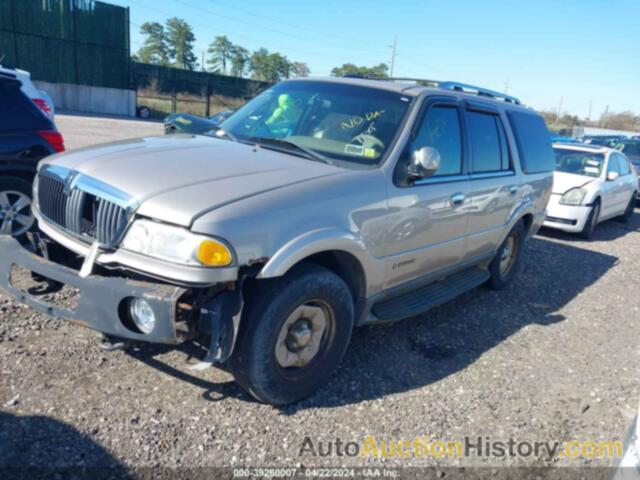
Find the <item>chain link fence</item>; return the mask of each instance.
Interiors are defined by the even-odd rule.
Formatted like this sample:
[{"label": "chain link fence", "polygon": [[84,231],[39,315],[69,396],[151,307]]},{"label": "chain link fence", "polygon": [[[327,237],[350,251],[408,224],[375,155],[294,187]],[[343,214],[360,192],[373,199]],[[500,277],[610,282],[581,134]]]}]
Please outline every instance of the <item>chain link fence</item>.
[{"label": "chain link fence", "polygon": [[137,91],[137,106],[150,108],[152,117],[158,118],[170,113],[181,112],[207,117],[211,116],[223,110],[239,107],[247,100],[256,95],[269,86],[268,83],[241,78],[215,74],[207,72],[190,71],[168,67],[132,62],[132,72],[133,84]]}]

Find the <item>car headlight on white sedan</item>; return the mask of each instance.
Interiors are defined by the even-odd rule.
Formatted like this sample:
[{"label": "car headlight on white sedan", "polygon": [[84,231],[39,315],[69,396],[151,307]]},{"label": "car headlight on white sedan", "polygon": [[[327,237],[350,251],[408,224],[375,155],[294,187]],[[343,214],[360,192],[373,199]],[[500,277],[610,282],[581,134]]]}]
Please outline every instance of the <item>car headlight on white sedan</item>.
[{"label": "car headlight on white sedan", "polygon": [[563,205],[576,206],[582,205],[583,201],[588,192],[583,188],[573,188],[564,193],[560,199],[559,203]]},{"label": "car headlight on white sedan", "polygon": [[231,265],[233,256],[229,248],[220,241],[201,235],[195,234],[184,228],[179,227],[144,219],[139,219],[134,221],[121,244],[123,249],[174,263],[197,266],[220,267]]}]

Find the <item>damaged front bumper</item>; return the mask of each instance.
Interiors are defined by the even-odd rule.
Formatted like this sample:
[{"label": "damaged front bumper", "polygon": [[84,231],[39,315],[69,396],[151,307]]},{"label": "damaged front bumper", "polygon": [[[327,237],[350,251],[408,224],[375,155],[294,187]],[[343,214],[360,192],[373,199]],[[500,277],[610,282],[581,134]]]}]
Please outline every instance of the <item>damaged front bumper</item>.
[{"label": "damaged front bumper", "polygon": [[[72,322],[117,337],[150,342],[174,344],[202,333],[211,335],[211,345],[216,351],[214,355],[218,361],[230,355],[237,331],[237,319],[239,315],[239,294],[231,295],[223,287],[211,288],[205,292],[166,284],[93,274],[85,278],[80,277],[77,271],[34,254],[25,248],[16,240],[7,236],[0,236],[0,289],[19,301],[47,315],[68,320]],[[135,298],[146,300],[155,315],[155,327],[148,333],[141,332],[130,317],[129,304]],[[28,285],[34,273],[38,279],[69,289],[73,304],[56,305],[46,293]],[[202,306],[197,303],[193,298],[201,298]]]}]

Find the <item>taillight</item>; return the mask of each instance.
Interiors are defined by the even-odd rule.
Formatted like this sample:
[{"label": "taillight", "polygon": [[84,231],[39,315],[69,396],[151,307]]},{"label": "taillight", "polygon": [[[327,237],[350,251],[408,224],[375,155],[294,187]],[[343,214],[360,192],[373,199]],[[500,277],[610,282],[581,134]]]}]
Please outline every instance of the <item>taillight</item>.
[{"label": "taillight", "polygon": [[48,130],[46,131],[40,131],[36,132],[39,136],[43,138],[56,152],[61,152],[65,151],[64,141],[62,136],[59,132],[55,131]]},{"label": "taillight", "polygon": [[50,118],[52,114],[51,108],[45,100],[40,98],[34,98],[32,100],[36,106],[37,106]]}]

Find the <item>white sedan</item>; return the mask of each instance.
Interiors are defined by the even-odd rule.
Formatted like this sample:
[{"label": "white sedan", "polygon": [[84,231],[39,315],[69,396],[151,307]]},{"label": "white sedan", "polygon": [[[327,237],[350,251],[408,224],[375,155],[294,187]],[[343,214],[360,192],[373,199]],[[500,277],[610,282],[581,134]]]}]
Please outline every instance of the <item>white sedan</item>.
[{"label": "white sedan", "polygon": [[638,179],[627,157],[614,149],[598,146],[563,144],[554,144],[554,151],[556,158],[556,168],[552,193],[547,208],[547,215],[543,226],[579,234],[586,239],[591,237],[596,226],[599,222],[612,218],[617,218],[624,222],[628,221],[634,212],[635,196],[638,186]]}]

